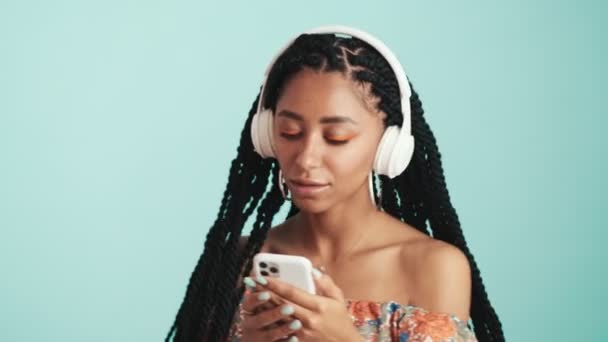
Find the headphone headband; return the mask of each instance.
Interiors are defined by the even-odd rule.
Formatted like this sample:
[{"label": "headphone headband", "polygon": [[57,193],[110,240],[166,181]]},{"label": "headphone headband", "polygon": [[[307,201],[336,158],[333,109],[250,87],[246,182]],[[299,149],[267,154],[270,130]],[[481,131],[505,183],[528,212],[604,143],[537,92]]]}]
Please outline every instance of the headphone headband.
[{"label": "headphone headband", "polygon": [[299,34],[293,38],[276,53],[267,67],[265,72],[257,108],[258,113],[262,111],[264,97],[267,79],[272,68],[277,60],[292,44],[301,34],[341,34],[350,36],[364,41],[370,45],[380,53],[388,62],[396,77],[401,95],[401,108],[403,115],[403,123],[401,128],[402,134],[410,134],[410,112],[409,99],[411,95],[411,91],[409,85],[403,66],[399,62],[396,56],[382,41],[368,33],[355,28],[339,25],[330,25],[328,26],[322,26],[308,30]]}]

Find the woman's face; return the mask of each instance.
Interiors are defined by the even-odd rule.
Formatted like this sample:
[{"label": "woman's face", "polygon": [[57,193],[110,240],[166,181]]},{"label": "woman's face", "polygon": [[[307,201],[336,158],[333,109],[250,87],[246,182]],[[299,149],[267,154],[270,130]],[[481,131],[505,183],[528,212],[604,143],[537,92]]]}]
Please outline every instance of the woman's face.
[{"label": "woman's face", "polygon": [[366,91],[355,83],[339,72],[317,72],[306,68],[296,74],[285,84],[277,103],[274,118],[274,139],[277,158],[284,175],[294,203],[300,210],[310,212],[323,212],[338,203],[344,203],[354,195],[369,197],[367,178],[372,168],[376,150],[384,129],[383,114],[364,101]]}]

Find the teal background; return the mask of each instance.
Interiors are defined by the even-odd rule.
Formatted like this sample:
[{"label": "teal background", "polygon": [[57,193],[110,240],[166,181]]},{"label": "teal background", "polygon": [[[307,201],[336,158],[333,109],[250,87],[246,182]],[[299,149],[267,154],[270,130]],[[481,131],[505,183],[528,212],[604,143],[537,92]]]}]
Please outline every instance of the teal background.
[{"label": "teal background", "polygon": [[399,56],[422,99],[429,122],[437,138],[450,194],[494,305],[501,319],[508,341],[600,341],[608,339],[606,328],[607,282],[606,223],[606,98],[607,4],[599,1],[366,1],[248,2],[158,1],[0,1],[0,323],[2,341],[161,341],[172,323],[207,232],[216,215],[244,120],[258,89],[265,66],[275,51],[297,32],[320,24],[339,23],[360,27],[383,39]]}]

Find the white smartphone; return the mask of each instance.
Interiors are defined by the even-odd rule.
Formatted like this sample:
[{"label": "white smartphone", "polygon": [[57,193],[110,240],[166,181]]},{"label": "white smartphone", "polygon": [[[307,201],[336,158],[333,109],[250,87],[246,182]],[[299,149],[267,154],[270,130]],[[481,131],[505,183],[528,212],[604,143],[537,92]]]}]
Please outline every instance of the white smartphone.
[{"label": "white smartphone", "polygon": [[316,293],[312,272],[313,268],[312,263],[306,257],[280,254],[264,253],[259,253],[254,256],[254,272],[256,276],[274,277],[288,283],[312,294]]}]

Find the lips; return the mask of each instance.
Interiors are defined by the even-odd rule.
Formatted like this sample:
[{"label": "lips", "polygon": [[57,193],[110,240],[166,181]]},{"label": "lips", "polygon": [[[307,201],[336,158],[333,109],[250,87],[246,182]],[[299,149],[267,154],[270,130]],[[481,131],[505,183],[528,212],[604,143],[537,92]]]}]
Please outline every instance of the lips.
[{"label": "lips", "polygon": [[315,197],[315,196],[329,187],[329,184],[308,180],[298,179],[296,180],[292,180],[288,183],[290,183],[290,189],[293,195],[300,197]]},{"label": "lips", "polygon": [[300,179],[293,179],[292,182],[294,184],[302,186],[324,186],[328,184],[326,183],[324,183],[315,181]]}]

